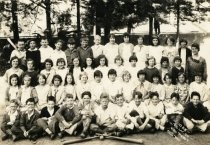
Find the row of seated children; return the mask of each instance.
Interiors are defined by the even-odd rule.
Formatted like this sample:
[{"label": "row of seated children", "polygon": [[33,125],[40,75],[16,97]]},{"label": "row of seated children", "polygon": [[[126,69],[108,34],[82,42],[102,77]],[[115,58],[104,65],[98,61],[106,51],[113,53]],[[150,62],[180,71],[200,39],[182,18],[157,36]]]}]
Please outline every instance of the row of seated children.
[{"label": "row of seated children", "polygon": [[[55,72],[51,74],[51,69],[48,74],[47,70],[42,70],[40,74],[31,72],[30,70],[33,70],[33,60],[27,60],[28,72],[23,72],[18,66],[18,59],[14,58],[12,61],[12,68],[8,70],[5,74],[5,78],[7,78],[8,86],[5,92],[6,104],[12,99],[16,99],[19,101],[20,105],[24,107],[24,102],[30,97],[34,97],[40,109],[46,104],[47,96],[54,96],[58,105],[62,104],[65,97],[65,94],[69,93],[73,95],[75,99],[81,100],[81,94],[85,91],[90,91],[92,95],[92,99],[98,102],[100,96],[102,92],[106,92],[111,98],[115,98],[116,94],[123,93],[125,97],[125,102],[130,102],[132,99],[132,95],[135,90],[142,92],[144,100],[148,98],[148,92],[153,91],[158,91],[161,100],[168,102],[172,93],[175,92],[179,93],[181,100],[182,104],[188,103],[189,99],[189,94],[196,90],[201,96],[201,101],[205,102],[209,100],[208,96],[209,90],[208,86],[203,82],[202,74],[199,73],[194,76],[195,81],[193,81],[189,86],[186,82],[186,76],[184,72],[177,72],[175,81],[174,78],[174,73],[165,73],[162,78],[158,70],[150,71],[146,69],[137,71],[131,74],[132,70],[123,70],[121,75],[119,77],[117,69],[109,69],[106,73],[97,69],[93,71],[91,75],[84,71],[69,73],[69,71],[66,71],[65,75],[61,75]],[[52,61],[46,60],[45,64],[46,68],[51,66]],[[156,59],[152,58],[148,60],[149,66],[153,64]],[[176,85],[173,84],[173,79],[176,83]]]},{"label": "row of seated children", "polygon": [[1,126],[1,130],[5,133],[1,140],[5,140],[10,138],[14,141],[21,139],[28,139],[34,141],[45,134],[54,140],[57,135],[60,139],[66,135],[72,136],[73,135],[79,135],[83,138],[97,133],[102,134],[107,134],[119,136],[139,133],[144,132],[153,132],[160,130],[162,131],[167,130],[172,132],[174,136],[179,133],[183,134],[186,133],[191,134],[198,131],[202,132],[206,132],[207,128],[210,124],[210,114],[205,106],[204,107],[200,100],[200,94],[194,91],[190,95],[190,102],[183,106],[180,102],[180,97],[178,93],[171,93],[171,100],[167,106],[164,105],[164,102],[159,99],[159,94],[156,92],[150,92],[148,100],[143,100],[143,94],[137,90],[133,94],[133,99],[130,103],[126,103],[123,94],[116,94],[116,104],[113,104],[108,94],[104,93],[100,96],[99,104],[95,103],[91,100],[92,94],[87,91],[82,93],[80,102],[76,102],[72,94],[66,94],[64,103],[60,108],[56,104],[56,98],[50,95],[47,100],[47,106],[38,111],[35,109],[36,103],[33,97],[26,100],[26,111],[20,111],[18,102],[12,99],[9,103],[9,109],[5,114]]}]

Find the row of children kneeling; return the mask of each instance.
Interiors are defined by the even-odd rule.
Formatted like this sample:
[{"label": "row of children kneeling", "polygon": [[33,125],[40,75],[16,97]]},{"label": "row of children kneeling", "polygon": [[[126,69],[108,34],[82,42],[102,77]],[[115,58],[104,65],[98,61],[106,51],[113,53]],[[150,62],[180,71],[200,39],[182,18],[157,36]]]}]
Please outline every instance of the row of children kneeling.
[{"label": "row of children kneeling", "polygon": [[100,96],[100,100],[99,104],[91,102],[91,93],[87,91],[84,91],[81,96],[82,100],[77,103],[72,94],[67,94],[63,105],[59,107],[55,105],[55,99],[53,96],[49,96],[47,100],[47,106],[43,108],[40,112],[35,109],[36,104],[34,98],[30,98],[26,100],[27,111],[20,112],[18,108],[18,104],[16,100],[11,100],[10,103],[8,112],[4,115],[1,128],[4,133],[2,140],[10,138],[14,141],[26,138],[35,141],[44,134],[49,135],[51,139],[55,139],[56,135],[60,138],[64,137],[64,135],[79,135],[83,138],[99,133],[104,134],[104,133],[118,136],[127,135],[134,133],[138,133],[147,131],[153,133],[158,130],[170,130],[175,136],[178,132],[191,134],[197,131],[205,132],[210,124],[210,114],[200,101],[200,94],[197,92],[192,92],[190,98],[190,102],[183,106],[178,102],[180,98],[178,93],[171,93],[171,101],[166,105],[161,101],[159,99],[159,94],[156,92],[150,92],[149,99],[143,101],[142,94],[141,92],[133,92],[133,99],[129,104],[124,101],[124,97],[121,93],[116,95],[116,104],[111,103],[108,95],[104,93]]}]

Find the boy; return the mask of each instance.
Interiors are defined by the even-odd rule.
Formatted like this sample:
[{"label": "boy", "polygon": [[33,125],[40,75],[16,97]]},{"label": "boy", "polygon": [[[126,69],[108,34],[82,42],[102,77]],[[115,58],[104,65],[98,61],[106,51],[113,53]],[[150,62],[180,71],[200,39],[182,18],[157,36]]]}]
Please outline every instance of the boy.
[{"label": "boy", "polygon": [[79,102],[78,106],[80,111],[81,116],[82,114],[82,118],[81,122],[82,120],[83,129],[82,133],[80,135],[81,138],[85,138],[86,137],[88,133],[89,127],[91,123],[94,118],[95,114],[94,115],[94,110],[95,106],[93,102],[91,102],[91,93],[88,91],[84,91],[86,92],[83,92],[81,96],[82,100],[83,101]]},{"label": "boy", "polygon": [[66,50],[65,51],[66,56],[67,60],[68,68],[72,67],[73,65],[73,58],[76,58],[78,56],[77,51],[75,45],[75,40],[72,38],[70,38],[67,43],[67,47],[68,46]]},{"label": "boy", "polygon": [[80,59],[80,65],[82,68],[85,67],[86,62],[86,58],[93,58],[93,54],[92,49],[88,46],[88,42],[89,40],[86,36],[85,38],[81,38],[81,46],[77,48],[78,55]]},{"label": "boy", "polygon": [[27,49],[26,54],[26,59],[30,59],[29,58],[33,60],[34,62],[34,68],[36,71],[40,69],[40,65],[41,57],[40,52],[36,47],[36,41],[34,39],[30,39],[32,40],[29,40],[29,49]]},{"label": "boy", "polygon": [[125,33],[124,32],[123,37],[124,42],[119,45],[119,52],[120,56],[124,59],[124,64],[126,67],[129,63],[129,58],[133,53],[134,46],[133,44],[129,42],[130,38],[130,37],[129,33]]},{"label": "boy", "polygon": [[56,130],[56,122],[57,122],[54,116],[57,111],[60,108],[56,105],[55,104],[56,102],[55,97],[51,96],[50,95],[47,99],[47,106],[41,109],[40,117],[37,121],[38,126],[42,128],[50,137],[51,141],[52,140],[55,138]]},{"label": "boy", "polygon": [[20,68],[24,70],[26,70],[25,67],[26,55],[25,46],[25,42],[23,40],[19,39],[17,43],[17,49],[13,50],[11,54],[10,59],[15,56],[19,57],[17,58],[21,60],[20,63],[21,61],[20,65]]},{"label": "boy", "polygon": [[134,125],[131,121],[126,115],[128,112],[128,104],[126,103],[124,103],[124,98],[122,94],[117,94],[116,97],[116,104],[117,102],[116,111],[116,122],[117,128],[119,132],[118,134],[119,136],[123,134],[123,133],[127,133],[129,134],[133,131],[134,127]]},{"label": "boy", "polygon": [[191,102],[187,104],[184,110],[183,115],[184,117],[183,122],[186,127],[187,127],[188,131],[187,131],[189,134],[194,133],[195,130],[198,130],[202,132],[205,132],[207,128],[210,124],[210,115],[206,107],[205,108],[201,102],[200,104],[200,97],[201,97],[199,93],[194,91],[194,92],[191,93]]},{"label": "boy", "polygon": [[[67,62],[66,55],[63,51],[62,49],[63,45],[63,41],[59,39],[59,40],[56,41],[55,46],[55,51],[54,49],[51,55],[51,58],[53,62],[54,65],[57,64],[57,60],[60,58],[63,58],[65,62],[65,66],[67,66]],[[55,65],[54,67],[56,67]]]},{"label": "boy", "polygon": [[165,109],[165,110],[167,117],[167,122],[169,130],[170,130],[176,135],[180,128],[181,131],[181,129],[180,125],[183,125],[183,114],[182,116],[184,109],[182,105],[181,105],[179,101],[180,101],[180,97],[178,93],[172,93],[170,97],[171,97],[171,100]]},{"label": "boy", "polygon": [[12,138],[14,142],[16,138],[17,137],[13,134],[12,134],[11,130],[13,127],[14,126],[18,126],[20,122],[20,112],[16,109],[18,108],[18,104],[16,100],[11,100],[10,103],[9,107],[9,111],[8,112],[4,114],[3,119],[1,125],[1,129],[4,134],[2,137],[2,141],[7,140],[5,139]]},{"label": "boy", "polygon": [[17,138],[13,138],[13,142],[14,141],[18,140],[16,139],[27,138],[33,141],[37,141],[36,140],[40,135],[42,133],[42,129],[41,128],[37,126],[37,121],[39,117],[39,115],[38,111],[35,110],[35,102],[34,98],[30,98],[26,100],[26,102],[27,110],[21,114],[20,120],[20,124],[19,126],[15,126],[12,130],[12,132],[16,137]]},{"label": "boy", "polygon": [[107,43],[104,47],[103,53],[106,57],[108,61],[109,66],[113,66],[115,64],[114,61],[115,58],[118,54],[119,56],[119,48],[118,44],[115,43],[115,34],[110,34],[109,39],[109,43]]},{"label": "boy", "polygon": [[65,103],[56,113],[55,116],[57,120],[58,118],[60,131],[58,134],[58,135],[59,138],[63,138],[66,132],[67,133],[70,135],[72,135],[74,134],[79,122],[81,118],[78,107],[75,104],[74,98],[72,94],[66,94]]},{"label": "boy", "polygon": [[134,92],[133,94],[133,98],[134,100],[129,103],[129,107],[128,111],[129,110],[127,114],[127,118],[129,118],[134,125],[135,128],[134,131],[138,132],[146,130],[151,129],[150,131],[152,131],[152,127],[153,129],[155,126],[155,122],[148,118],[150,117],[146,116],[145,111],[146,107],[144,103],[143,104],[142,93],[140,92]]},{"label": "boy", "polygon": [[182,62],[181,66],[185,69],[187,60],[188,60],[188,58],[192,56],[192,52],[188,47],[187,49],[187,44],[188,44],[187,40],[183,39],[181,39],[180,42],[180,48],[178,50],[179,55],[182,60]]},{"label": "boy", "polygon": [[42,37],[41,40],[40,45],[41,43],[41,47],[39,49],[41,57],[42,69],[44,68],[44,64],[45,60],[51,58],[52,52],[53,54],[53,49],[47,44],[49,44],[47,38],[46,37]]},{"label": "boy", "polygon": [[182,64],[182,59],[178,56],[177,55],[174,59],[174,66],[171,68],[170,73],[172,77],[172,84],[175,85],[177,84],[178,74],[180,73],[184,73],[185,71],[181,64]]},{"label": "boy", "polygon": [[31,59],[27,59],[26,64],[27,62],[27,70],[22,74],[21,79],[22,80],[25,75],[28,74],[31,78],[31,86],[33,86],[33,87],[37,85],[37,78],[38,72],[34,70],[34,61]]},{"label": "boy", "polygon": [[105,91],[109,96],[111,98],[109,98],[112,103],[116,103],[116,98],[115,98],[117,94],[121,94],[122,92],[122,87],[120,83],[121,82],[116,81],[117,73],[115,69],[110,69],[108,72],[108,79],[106,83]]},{"label": "boy", "polygon": [[90,91],[92,95],[92,101],[97,102],[95,103],[99,104],[100,97],[101,95],[104,91],[104,87],[102,82],[101,81],[103,77],[103,75],[101,71],[97,70],[94,72],[94,80],[95,81],[91,82],[90,87]]},{"label": "boy", "polygon": [[117,127],[115,123],[116,123],[115,116],[115,112],[112,107],[113,106],[109,104],[109,98],[107,94],[102,94],[100,97],[100,104],[95,110],[96,119],[96,123],[92,123],[90,126],[90,130],[94,133],[100,133],[102,134],[107,133],[111,133],[115,131]]},{"label": "boy", "polygon": [[94,38],[94,42],[95,44],[91,47],[93,54],[93,58],[96,59],[99,55],[103,54],[103,51],[104,47],[105,46],[101,45],[101,37],[98,35],[97,34]]}]

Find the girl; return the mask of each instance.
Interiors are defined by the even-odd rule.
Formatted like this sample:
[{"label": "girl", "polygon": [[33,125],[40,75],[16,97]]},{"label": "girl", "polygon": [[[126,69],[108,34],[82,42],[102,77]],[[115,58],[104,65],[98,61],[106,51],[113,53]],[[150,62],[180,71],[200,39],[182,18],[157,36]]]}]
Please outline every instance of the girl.
[{"label": "girl", "polygon": [[139,35],[141,36],[138,36],[137,40],[138,44],[135,46],[133,51],[134,55],[138,58],[137,66],[141,68],[141,69],[144,68],[145,68],[145,62],[147,59],[149,55],[148,47],[143,44],[143,40],[144,40],[143,36]]},{"label": "girl", "polygon": [[20,61],[17,56],[13,56],[15,57],[12,57],[10,61],[11,67],[11,68],[6,71],[3,77],[6,83],[9,83],[9,79],[12,74],[17,74],[19,78],[23,73],[23,70],[19,68],[20,62]]},{"label": "girl", "polygon": [[79,83],[79,75],[82,71],[82,68],[80,66],[80,62],[78,57],[74,57],[76,58],[73,58],[73,66],[71,67],[70,68],[69,72],[72,73],[75,81],[75,84]]},{"label": "girl", "polygon": [[89,57],[87,58],[86,59],[86,63],[84,69],[83,67],[83,71],[87,73],[88,75],[88,81],[90,82],[95,79],[93,77],[94,69],[93,59]]},{"label": "girl", "polygon": [[160,62],[162,55],[163,51],[163,47],[161,46],[160,45],[160,41],[158,37],[156,36],[155,35],[152,39],[152,46],[149,46],[149,57],[153,56],[156,60],[157,64],[156,65],[157,68],[160,68]]},{"label": "girl", "polygon": [[159,100],[159,94],[156,92],[151,92],[149,96],[151,101],[150,101],[148,105],[146,105],[145,113],[151,120],[155,121],[155,128],[158,130],[164,130],[165,128],[164,126],[166,122],[166,115],[164,113],[164,107],[163,103]]},{"label": "girl", "polygon": [[108,68],[108,62],[105,56],[106,55],[99,55],[98,58],[98,65],[95,70],[100,70],[102,72],[103,76],[104,76],[103,81],[106,80],[107,80]]},{"label": "girl", "polygon": [[29,58],[33,60],[34,62],[34,68],[36,71],[40,69],[41,57],[40,52],[36,47],[36,41],[34,39],[30,39],[32,40],[29,40],[29,49],[26,50],[26,59],[30,59]]},{"label": "girl", "polygon": [[45,75],[46,79],[46,84],[51,85],[52,83],[52,79],[55,74],[55,72],[54,68],[51,67],[53,67],[53,63],[51,59],[46,59],[44,63],[45,69],[40,72],[40,73]]},{"label": "girl", "polygon": [[133,53],[133,51],[134,47],[132,43],[130,43],[130,37],[129,33],[124,33],[123,36],[123,40],[124,42],[119,45],[119,54],[124,60],[124,64],[126,67],[129,63],[129,58]]},{"label": "girl", "polygon": [[97,35],[95,35],[94,38],[94,44],[91,48],[93,53],[93,58],[96,59],[99,55],[103,54],[104,47],[105,46],[101,45],[101,36]]},{"label": "girl", "polygon": [[171,68],[170,73],[171,74],[173,78],[172,79],[172,84],[175,85],[177,84],[177,80],[179,72],[180,73],[184,73],[185,71],[183,67],[181,66],[182,60],[182,59],[178,56],[174,58],[174,66]]},{"label": "girl", "polygon": [[26,108],[25,109],[26,105],[26,100],[30,98],[34,98],[34,99],[37,104],[38,100],[38,96],[37,92],[35,88],[31,86],[31,78],[30,76],[26,74],[27,75],[23,76],[23,85],[21,86],[20,93],[20,104],[21,110],[25,110]]},{"label": "girl", "polygon": [[[55,70],[56,74],[61,76],[62,80],[64,80],[65,80],[65,78],[69,70],[64,66],[66,66],[65,61],[63,58],[58,58],[56,64],[57,68]],[[62,85],[64,85],[64,81],[62,83]]]},{"label": "girl", "polygon": [[57,40],[55,44],[55,51],[54,49],[51,55],[51,58],[53,62],[53,64],[56,64],[58,59],[61,58],[63,58],[65,63],[65,67],[67,67],[67,61],[65,51],[64,53],[62,49],[63,45],[63,41],[61,40]]},{"label": "girl", "polygon": [[169,37],[167,38],[165,44],[166,42],[166,45],[163,50],[163,56],[167,57],[169,60],[170,67],[173,67],[173,61],[175,56],[178,56],[178,50],[175,46],[174,43],[175,45],[175,39],[173,37]]},{"label": "girl", "polygon": [[62,79],[60,75],[54,75],[53,79],[52,80],[52,87],[51,85],[49,96],[51,95],[51,96],[55,97],[56,101],[56,104],[60,106],[63,104],[63,99],[64,101],[65,95],[64,86],[60,85],[62,84]]},{"label": "girl", "polygon": [[47,83],[46,85],[46,80],[47,80],[45,75],[43,74],[39,74],[37,78],[38,81],[38,85],[34,88],[36,89],[39,101],[38,104],[38,109],[40,110],[44,107],[46,106],[47,102],[47,98],[49,94],[50,88],[50,87]]},{"label": "girl", "polygon": [[81,97],[82,93],[86,91],[90,91],[90,84],[88,82],[88,76],[86,72],[82,72],[82,74],[81,72],[79,77],[80,81],[81,82],[76,85],[76,91],[78,100],[81,101]]},{"label": "girl", "polygon": [[165,90],[162,84],[161,83],[161,79],[159,74],[154,74],[152,77],[152,81],[153,79],[150,90],[152,92],[157,92],[159,94],[159,98],[160,100],[164,100],[165,98]]},{"label": "girl", "polygon": [[164,101],[165,105],[170,102],[171,98],[171,94],[175,91],[175,85],[172,84],[172,76],[168,73],[166,73],[164,77],[164,85],[163,85],[165,92],[165,97]]},{"label": "girl", "polygon": [[10,100],[14,99],[17,100],[18,103],[20,103],[20,83],[19,78],[17,74],[14,74],[10,76],[9,81],[9,85],[6,90],[5,98],[5,102],[6,106],[8,106],[10,101]]},{"label": "girl", "polygon": [[131,81],[131,75],[128,71],[124,71],[122,75],[122,82],[123,80],[122,85],[122,92],[126,103],[128,103],[134,98],[132,97],[135,87],[134,85]]},{"label": "girl", "polygon": [[128,69],[131,74],[131,80],[133,83],[134,84],[138,84],[138,80],[137,73],[139,71],[139,67],[136,66],[138,65],[136,65],[138,61],[138,58],[134,55],[133,55],[129,58],[130,66],[125,68],[127,69],[127,71]]},{"label": "girl", "polygon": [[187,78],[189,79],[189,83],[190,83],[194,81],[194,77],[196,73],[200,73],[204,75],[202,75],[204,81],[206,81],[207,77],[207,67],[206,60],[202,57],[199,55],[200,48],[199,44],[195,43],[194,42],[191,46],[192,53],[192,57],[190,57],[187,59],[186,72]]},{"label": "girl", "polygon": [[72,94],[73,96],[74,101],[76,98],[76,96],[75,83],[74,79],[73,74],[69,73],[66,75],[64,87],[66,95],[67,94]]},{"label": "girl", "polygon": [[152,82],[153,80],[152,81],[152,76],[155,74],[159,74],[159,72],[157,68],[155,67],[156,63],[156,61],[155,57],[149,57],[146,62],[147,66],[148,67],[144,68],[145,74],[146,72],[146,79],[147,81]]},{"label": "girl", "polygon": [[150,82],[146,80],[146,72],[143,70],[139,70],[137,74],[138,80],[138,85],[136,86],[135,91],[141,92],[142,93],[142,97],[144,101],[148,100],[149,96],[148,95],[149,89],[150,91],[151,84]]},{"label": "girl", "polygon": [[118,44],[116,44],[115,40],[115,36],[114,34],[110,34],[109,39],[109,43],[106,44],[104,49],[103,52],[103,53],[106,57],[108,61],[108,63],[110,66],[114,65],[114,60],[117,55],[119,55],[119,48]]},{"label": "girl", "polygon": [[208,86],[204,83],[202,79],[203,79],[202,76],[204,76],[200,73],[196,73],[198,74],[195,74],[195,81],[190,84],[189,89],[189,93],[190,95],[193,91],[197,91],[200,95],[200,101],[203,102],[208,101],[209,97],[208,99]]},{"label": "girl", "polygon": [[103,76],[102,72],[98,70],[97,69],[94,73],[94,81],[91,82],[90,88],[92,97],[91,96],[92,101],[96,102],[98,105],[100,102],[100,97],[101,95],[104,91],[104,86],[101,80],[102,80]]},{"label": "girl", "polygon": [[161,62],[161,69],[160,67],[159,71],[161,78],[162,82],[164,82],[164,80],[163,79],[166,73],[169,73],[170,69],[169,64],[169,59],[166,57],[162,57],[161,60],[160,64]]},{"label": "girl", "polygon": [[122,74],[125,69],[123,65],[124,60],[123,59],[119,54],[118,56],[116,56],[114,61],[115,65],[114,64],[111,68],[115,69],[117,72],[118,76],[117,80],[118,79],[120,82],[122,78]]},{"label": "girl", "polygon": [[184,105],[189,101],[189,86],[185,81],[185,74],[183,73],[179,73],[178,76],[178,82],[175,88],[175,92],[179,94],[180,98],[180,102],[183,106]]}]

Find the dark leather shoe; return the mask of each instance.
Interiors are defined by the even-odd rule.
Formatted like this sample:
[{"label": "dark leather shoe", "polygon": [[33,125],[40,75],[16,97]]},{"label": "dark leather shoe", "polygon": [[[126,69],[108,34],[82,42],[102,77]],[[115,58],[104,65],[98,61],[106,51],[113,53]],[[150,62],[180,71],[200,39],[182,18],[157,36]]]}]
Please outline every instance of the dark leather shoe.
[{"label": "dark leather shoe", "polygon": [[4,141],[10,138],[10,135],[6,134],[7,135],[2,136],[2,141]]}]

